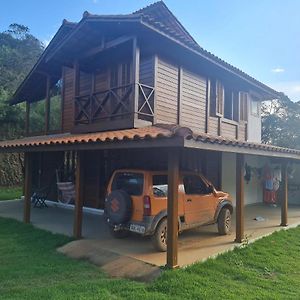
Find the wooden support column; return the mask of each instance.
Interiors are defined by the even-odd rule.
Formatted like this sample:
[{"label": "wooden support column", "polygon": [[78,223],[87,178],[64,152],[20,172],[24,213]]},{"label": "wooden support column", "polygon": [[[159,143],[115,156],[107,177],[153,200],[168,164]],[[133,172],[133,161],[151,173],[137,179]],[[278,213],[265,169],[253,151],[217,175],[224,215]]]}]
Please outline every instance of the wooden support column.
[{"label": "wooden support column", "polygon": [[168,190],[167,213],[167,226],[168,230],[167,237],[167,268],[175,268],[179,265],[177,263],[178,259],[178,197],[179,175],[179,166],[180,154],[179,149],[170,149],[168,155]]},{"label": "wooden support column", "polygon": [[287,167],[287,163],[285,160],[282,164],[282,186],[283,188],[281,204],[281,222],[280,226],[287,226],[288,224],[288,180]]},{"label": "wooden support column", "polygon": [[80,90],[80,72],[79,61],[77,60],[75,60],[73,66],[73,92],[74,98],[73,103],[73,107],[74,119],[73,117],[74,124],[75,126],[76,112],[76,97],[79,96]]},{"label": "wooden support column", "polygon": [[45,134],[48,134],[49,130],[49,128],[50,120],[49,122],[50,116],[50,83],[51,79],[49,75],[47,75],[46,80],[46,91],[45,108]]},{"label": "wooden support column", "polygon": [[24,177],[24,212],[23,219],[24,223],[30,223],[31,204],[32,188],[32,159],[33,153],[26,152],[24,155],[24,170],[25,168]]},{"label": "wooden support column", "polygon": [[236,154],[236,237],[235,241],[239,243],[242,243],[244,239],[244,154]]},{"label": "wooden support column", "polygon": [[206,103],[205,120],[205,133],[209,133],[209,123],[210,109],[210,105],[211,87],[211,83],[210,79],[207,79],[206,82]]},{"label": "wooden support column", "polygon": [[138,108],[139,102],[138,104],[139,96],[139,85],[138,87],[139,82],[140,62],[140,50],[137,42],[137,38],[135,37],[133,40],[133,55],[132,74],[132,83],[134,84],[133,89],[133,105],[132,103],[133,118],[136,119],[138,110]]},{"label": "wooden support column", "polygon": [[183,74],[183,70],[181,66],[179,66],[178,69],[178,81],[177,98],[177,124],[180,125],[181,123],[181,110],[182,88]]},{"label": "wooden support column", "polygon": [[25,127],[25,133],[27,137],[29,135],[30,127],[30,102],[28,101],[26,101],[26,112]]},{"label": "wooden support column", "polygon": [[75,190],[76,194],[75,199],[75,207],[74,222],[73,233],[74,237],[78,239],[82,237],[82,233],[83,203],[83,196],[84,174],[85,170],[84,169],[85,165],[84,160],[85,153],[82,151],[78,151],[77,154],[76,166],[75,185]]}]

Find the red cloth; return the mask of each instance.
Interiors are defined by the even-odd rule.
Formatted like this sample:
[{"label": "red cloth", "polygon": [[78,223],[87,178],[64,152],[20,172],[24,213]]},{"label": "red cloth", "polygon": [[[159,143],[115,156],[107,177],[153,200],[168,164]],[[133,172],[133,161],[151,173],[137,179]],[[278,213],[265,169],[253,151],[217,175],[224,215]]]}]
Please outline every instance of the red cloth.
[{"label": "red cloth", "polygon": [[264,202],[268,204],[275,204],[276,202],[276,193],[275,191],[271,191],[264,189]]}]

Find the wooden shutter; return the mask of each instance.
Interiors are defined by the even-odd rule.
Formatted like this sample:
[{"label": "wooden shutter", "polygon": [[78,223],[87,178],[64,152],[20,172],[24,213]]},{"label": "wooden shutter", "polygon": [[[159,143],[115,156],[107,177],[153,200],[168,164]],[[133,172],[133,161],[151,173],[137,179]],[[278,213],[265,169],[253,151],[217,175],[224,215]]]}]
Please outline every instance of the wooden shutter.
[{"label": "wooden shutter", "polygon": [[216,81],[216,115],[221,116],[223,116],[224,112],[224,97],[225,97],[224,93],[225,93],[223,84],[219,81]]}]

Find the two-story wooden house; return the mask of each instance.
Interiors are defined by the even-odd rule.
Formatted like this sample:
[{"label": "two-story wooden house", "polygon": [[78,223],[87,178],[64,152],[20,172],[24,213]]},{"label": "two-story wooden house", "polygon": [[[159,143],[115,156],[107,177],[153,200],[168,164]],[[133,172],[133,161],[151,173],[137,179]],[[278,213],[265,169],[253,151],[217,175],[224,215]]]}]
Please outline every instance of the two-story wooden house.
[{"label": "two-story wooden house", "polygon": [[[0,152],[25,152],[25,194],[24,221],[30,221],[30,198],[33,186],[54,184],[50,198],[56,201],[56,170],[63,171],[62,177],[72,173],[76,186],[75,217],[74,233],[78,238],[81,234],[82,205],[103,209],[106,182],[114,169],[124,167],[162,169],[169,168],[169,182],[176,184],[178,168],[201,171],[218,187],[229,191],[236,198],[237,214],[237,241],[243,241],[243,210],[244,204],[262,201],[262,188],[260,180],[254,177],[251,186],[244,183],[244,162],[255,168],[260,168],[267,162],[281,164],[286,168],[286,161],[300,160],[300,151],[261,144],[261,102],[279,97],[277,92],[202,48],[197,43],[169,10],[163,2],[158,2],[129,15],[95,15],[85,12],[79,23],[64,22],[40,58],[14,95],[11,105],[26,102],[26,137],[19,140],[0,142]],[[168,266],[176,266],[176,235],[170,234],[177,230],[176,190],[171,190],[168,199],[170,236],[168,250]],[[282,199],[282,225],[287,223],[287,196]]]}]

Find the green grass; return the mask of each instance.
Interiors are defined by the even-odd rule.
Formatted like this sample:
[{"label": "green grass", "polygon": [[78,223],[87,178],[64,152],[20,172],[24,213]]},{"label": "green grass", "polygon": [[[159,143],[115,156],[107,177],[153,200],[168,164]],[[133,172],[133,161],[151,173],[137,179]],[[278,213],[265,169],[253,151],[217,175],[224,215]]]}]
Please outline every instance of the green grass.
[{"label": "green grass", "polygon": [[4,187],[0,186],[0,201],[5,200],[7,200],[20,199],[20,198],[22,195],[22,187],[16,186],[18,187]]},{"label": "green grass", "polygon": [[84,261],[77,261],[64,256],[54,251],[57,247],[70,241],[70,238],[60,235],[56,235],[13,220],[0,218],[0,299],[140,299],[264,299],[300,299],[300,228],[277,232],[242,249],[238,249],[220,256],[216,259],[193,265],[187,268],[173,271],[165,271],[160,278],[150,284],[139,283],[127,280],[110,279],[101,272],[99,268]]}]

